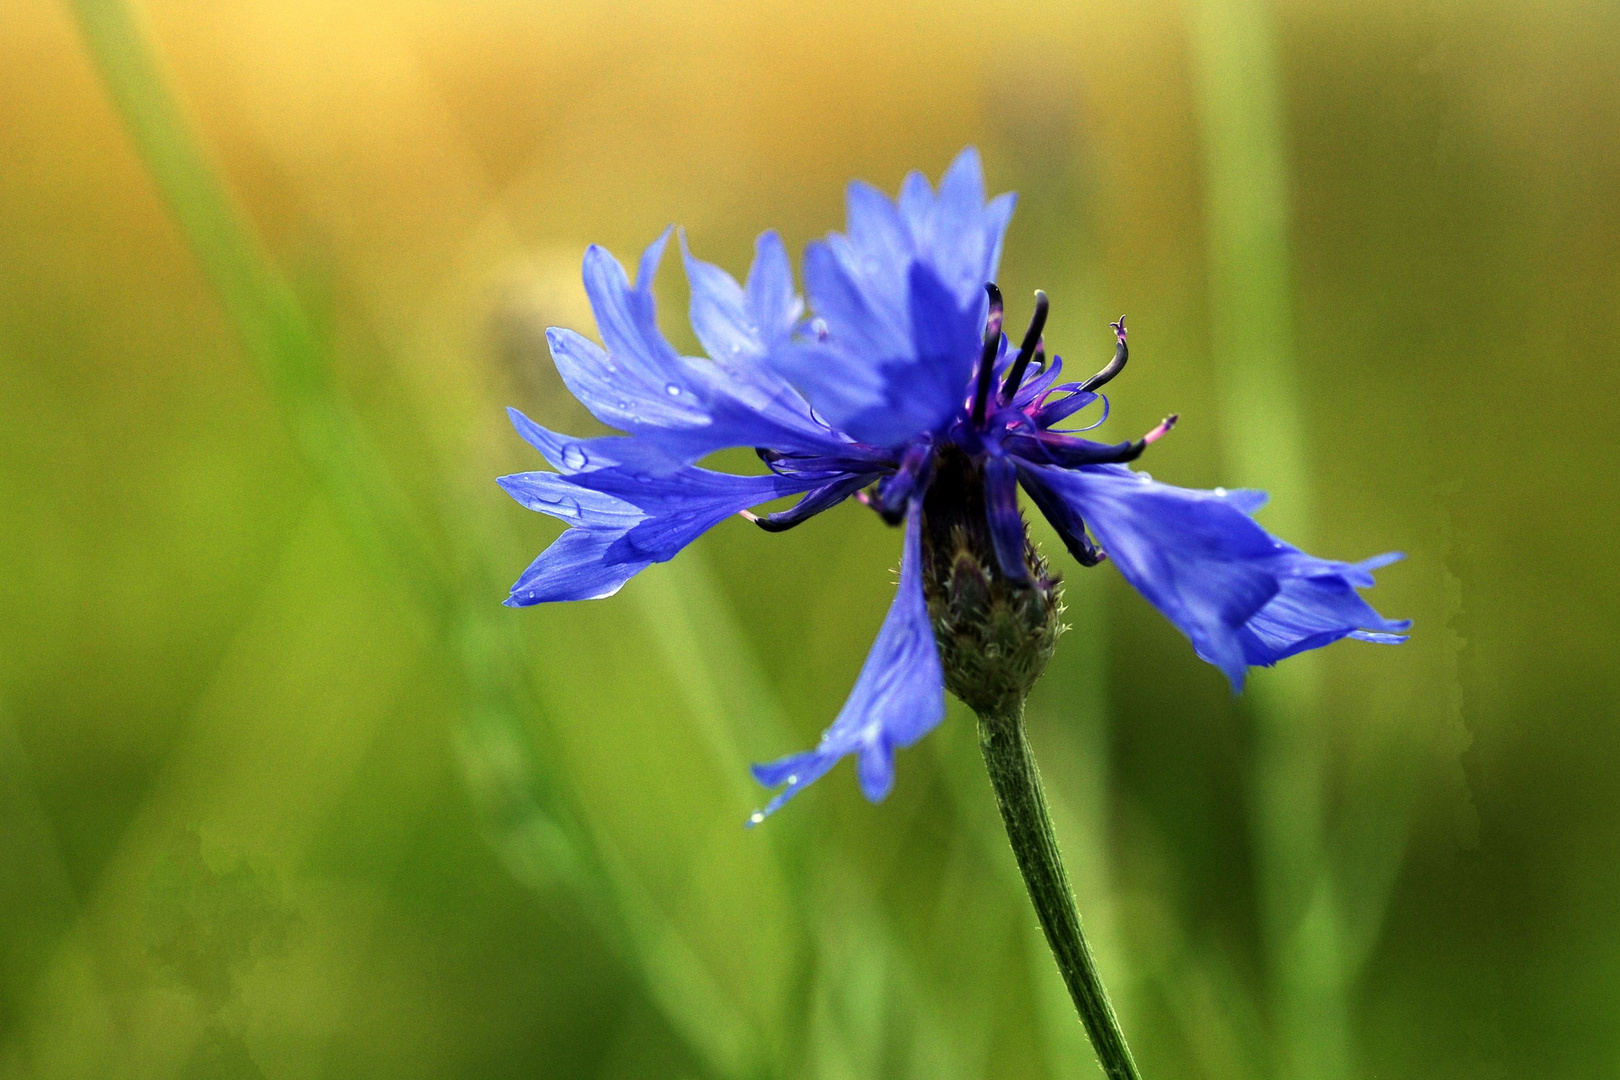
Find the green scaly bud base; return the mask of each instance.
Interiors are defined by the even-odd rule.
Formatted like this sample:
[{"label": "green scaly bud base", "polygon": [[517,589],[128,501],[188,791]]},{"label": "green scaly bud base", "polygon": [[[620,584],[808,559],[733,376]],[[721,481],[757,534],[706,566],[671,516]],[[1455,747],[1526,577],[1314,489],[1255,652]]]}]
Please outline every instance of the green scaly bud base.
[{"label": "green scaly bud base", "polygon": [[941,452],[923,505],[923,585],[939,648],[947,688],[977,712],[997,711],[1022,702],[1047,665],[1062,629],[1061,583],[1025,532],[1024,558],[1029,584],[1010,581],[999,570],[986,518],[983,470],[961,451],[949,447]]}]

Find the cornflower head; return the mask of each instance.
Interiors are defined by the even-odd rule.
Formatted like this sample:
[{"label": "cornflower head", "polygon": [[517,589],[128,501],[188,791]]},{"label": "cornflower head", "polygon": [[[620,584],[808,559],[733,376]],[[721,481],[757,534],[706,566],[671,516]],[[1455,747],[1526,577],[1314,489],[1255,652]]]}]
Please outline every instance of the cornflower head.
[{"label": "cornflower head", "polygon": [[[681,357],[658,329],[651,286],[671,233],[669,229],[643,253],[634,283],[608,251],[593,245],[584,256],[584,281],[603,345],[565,328],[548,330],[549,348],[565,384],[596,418],[625,435],[578,439],[550,431],[510,409],[515,427],[553,469],[500,478],[513,498],[570,526],[520,575],[508,605],[607,597],[646,566],[669,559],[705,531],[736,514],[768,532],[784,531],[852,497],[904,531],[898,591],[845,705],[815,748],[753,767],[760,783],[781,790],[749,820],[754,825],[850,755],[866,798],[881,801],[894,785],[894,751],[917,742],[943,719],[947,687],[984,717],[1018,707],[1050,656],[1061,625],[1059,581],[1031,542],[1018,504],[1020,486],[1083,568],[1109,562],[1240,690],[1248,669],[1348,637],[1397,644],[1410,623],[1385,620],[1358,595],[1392,554],[1352,564],[1316,558],[1269,535],[1252,517],[1266,497],[1252,490],[1194,490],[1161,483],[1127,466],[1175,425],[1174,414],[1137,440],[1105,445],[1080,436],[1108,415],[1101,388],[1125,369],[1128,354],[1125,318],[1113,324],[1115,355],[1096,375],[1065,381],[1062,359],[1043,349],[1048,299],[1038,291],[1029,327],[1015,343],[1003,331],[1003,300],[994,280],[1014,199],[1009,193],[986,201],[978,154],[970,148],[957,157],[935,190],[919,172],[906,177],[897,200],[860,181],[848,188],[848,230],[807,246],[802,263],[811,312],[797,292],[788,255],[775,232],[761,234],[745,285],[681,247],[690,290],[690,322],[708,357]],[[697,466],[706,455],[729,447],[753,447],[766,468],[760,475],[734,475]],[[790,509],[757,515],[752,508],[786,496],[800,496]],[[1099,417],[1084,428],[1058,426],[1095,406]]]}]

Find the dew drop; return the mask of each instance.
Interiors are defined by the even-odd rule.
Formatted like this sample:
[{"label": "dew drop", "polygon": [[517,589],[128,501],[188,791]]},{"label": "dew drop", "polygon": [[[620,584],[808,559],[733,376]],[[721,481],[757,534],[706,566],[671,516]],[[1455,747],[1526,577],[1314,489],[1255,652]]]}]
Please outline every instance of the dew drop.
[{"label": "dew drop", "polygon": [[575,470],[582,469],[587,463],[589,459],[585,451],[576,444],[570,443],[562,448],[561,457],[562,462],[566,469]]},{"label": "dew drop", "polygon": [[756,825],[763,822],[765,818],[764,813],[756,811],[750,816],[749,820],[751,823]]},{"label": "dew drop", "polygon": [[1218,496],[1225,498],[1229,492],[1223,486],[1219,486],[1214,489],[1214,493]]},{"label": "dew drop", "polygon": [[681,393],[681,389],[678,385],[671,383],[666,385],[666,392],[673,397],[678,397]]},{"label": "dew drop", "polygon": [[578,517],[580,513],[579,503],[573,498],[565,496],[552,497],[548,496],[539,496],[539,502],[548,508],[549,512],[565,517]]},{"label": "dew drop", "polygon": [[799,777],[795,774],[787,776],[786,783],[789,787],[798,783]]}]

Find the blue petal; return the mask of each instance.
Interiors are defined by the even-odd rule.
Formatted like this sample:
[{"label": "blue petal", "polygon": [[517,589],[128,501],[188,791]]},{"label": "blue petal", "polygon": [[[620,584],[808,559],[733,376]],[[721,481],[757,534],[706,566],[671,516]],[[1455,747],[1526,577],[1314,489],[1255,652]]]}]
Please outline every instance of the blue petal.
[{"label": "blue petal", "polygon": [[917,173],[907,178],[898,205],[871,186],[857,181],[848,188],[848,234],[834,234],[805,248],[804,279],[822,332],[770,348],[769,364],[802,390],[823,417],[858,440],[882,447],[895,447],[916,434],[939,429],[958,409],[979,351],[979,329],[986,313],[985,283],[992,278],[1012,203],[1005,197],[986,204],[978,156],[970,147],[953,163],[936,195]]},{"label": "blue petal", "polygon": [[1126,579],[1188,636],[1199,656],[1221,668],[1235,689],[1240,689],[1250,664],[1265,664],[1361,631],[1391,633],[1409,625],[1383,619],[1354,592],[1372,583],[1369,567],[1317,559],[1271,537],[1246,512],[1257,504],[1253,493],[1230,494],[1172,487],[1118,466],[1088,466],[1070,471],[1025,463],[1025,483],[1039,483],[1083,517]]},{"label": "blue petal", "polygon": [[1002,574],[1011,581],[1028,582],[1028,575],[1024,559],[1025,525],[1018,508],[1017,495],[1017,467],[1010,459],[991,457],[985,461],[984,474],[986,513],[992,543]]},{"label": "blue petal", "polygon": [[[632,289],[621,266],[603,248],[592,247],[585,258],[585,282],[607,349],[571,330],[552,328],[547,336],[557,368],[571,391],[602,422],[633,434],[634,440],[572,441],[578,450],[598,452],[620,464],[660,474],[675,471],[714,451],[734,446],[764,446],[808,453],[835,452],[850,441],[817,420],[807,404],[778,373],[759,361],[770,341],[781,341],[797,316],[796,297],[782,298],[781,244],[764,240],[759,292],[751,297],[719,269],[688,258],[694,293],[693,323],[717,355],[716,362],[679,356],[658,331],[651,284],[668,232],[643,255],[636,285]],[[768,334],[748,314],[756,307],[774,320]],[[549,448],[537,442],[543,453],[557,453],[561,444]]]},{"label": "blue petal", "polygon": [[626,581],[651,563],[668,560],[705,531],[739,511],[782,496],[804,492],[829,482],[825,474],[738,476],[690,467],[668,474],[636,473],[619,466],[569,474],[538,472],[500,477],[500,485],[522,505],[565,521],[572,526],[536,560],[514,586],[508,604],[520,606],[556,600],[587,599],[611,595]]},{"label": "blue petal", "polygon": [[789,337],[803,316],[804,304],[794,286],[791,262],[780,237],[774,230],[767,230],[756,239],[755,257],[748,276],[745,292],[754,320],[766,342],[784,340]]},{"label": "blue petal", "polygon": [[749,820],[756,825],[846,756],[859,753],[858,775],[864,794],[873,801],[882,800],[893,784],[893,750],[914,744],[943,719],[945,708],[943,675],[922,589],[920,543],[921,501],[914,501],[909,509],[898,592],[846,704],[814,750],[790,756],[768,764],[754,766],[754,776],[767,787],[787,786]]},{"label": "blue petal", "polygon": [[690,467],[666,476],[626,474],[624,470],[605,470],[580,476],[580,482],[637,507],[646,517],[632,526],[608,552],[607,559],[666,561],[710,528],[738,512],[781,497],[805,492],[827,482],[828,477],[817,475],[789,475],[739,476]]},{"label": "blue petal", "polygon": [[[1286,657],[1334,642],[1346,636],[1387,644],[1402,643],[1410,622],[1384,619],[1356,592],[1354,574],[1347,569],[1326,569],[1319,573],[1284,579],[1279,594],[1242,628],[1246,660],[1251,665],[1269,666]],[[1309,564],[1323,562],[1298,553],[1306,572],[1316,568]]]},{"label": "blue petal", "polygon": [[512,587],[510,596],[505,602],[507,606],[529,606],[546,602],[598,599],[613,595],[632,577],[650,563],[623,562],[610,564],[603,559],[606,551],[623,534],[614,530],[569,528],[541,553]]},{"label": "blue petal", "polygon": [[758,238],[746,289],[738,284],[727,271],[693,257],[682,234],[683,260],[691,289],[690,320],[694,331],[709,357],[727,371],[750,374],[761,370],[758,364],[771,345],[788,340],[803,315],[804,304],[795,291],[790,261],[778,235],[769,230]]},{"label": "blue petal", "polygon": [[929,190],[927,181],[917,172],[907,177],[900,194],[899,211],[912,236],[917,257],[928,264],[964,305],[973,299],[997,273],[1004,234],[1014,208],[1015,197],[1009,193],[985,203],[982,167],[977,151],[969,146],[958,155],[942,178],[937,196]]},{"label": "blue petal", "polygon": [[679,356],[662,334],[657,324],[655,303],[652,291],[653,280],[671,231],[667,230],[644,251],[638,270],[638,279],[632,289],[621,265],[606,249],[594,244],[587,250],[583,268],[584,284],[603,342],[618,365],[640,382],[661,389],[669,381],[680,381]]},{"label": "blue petal", "polygon": [[696,428],[708,425],[711,419],[699,403],[676,356],[663,376],[647,377],[640,365],[634,366],[619,353],[610,353],[572,329],[552,328],[547,330],[547,339],[554,362],[568,389],[600,422],[619,429],[634,432],[650,429]]},{"label": "blue petal", "polygon": [[[979,352],[978,308],[959,308],[955,298],[925,266],[914,262],[909,275],[909,319],[912,341],[908,355],[881,358],[876,364],[881,382],[881,400],[850,415],[827,415],[833,423],[863,442],[886,447],[897,446],[917,434],[939,430],[961,409],[965,391]],[[820,384],[839,375],[837,371],[822,371]]]},{"label": "blue petal", "polygon": [[895,263],[863,264],[860,255],[849,250],[848,242],[835,235],[827,241],[808,244],[803,258],[804,280],[817,316],[825,323],[829,336],[856,356],[877,359],[909,355],[911,347],[905,315],[906,278],[913,260],[909,258]]},{"label": "blue petal", "polygon": [[645,516],[638,508],[614,496],[581,486],[565,474],[552,472],[530,472],[499,477],[497,483],[523,506],[575,525],[625,530],[637,524]]},{"label": "blue petal", "polygon": [[769,514],[760,519],[759,523],[770,531],[784,531],[840,503],[878,478],[878,473],[845,475],[810,490],[797,504],[786,510]]},{"label": "blue petal", "polygon": [[541,453],[547,462],[560,472],[568,474],[621,464],[608,447],[613,442],[627,441],[618,437],[583,440],[553,432],[534,422],[520,411],[509,407],[507,411],[513,425],[522,438]]},{"label": "blue petal", "polygon": [[757,358],[764,353],[763,335],[753,316],[744,290],[724,269],[693,257],[682,234],[683,261],[690,289],[689,318],[693,331],[709,357],[721,364],[730,364],[740,360]]}]

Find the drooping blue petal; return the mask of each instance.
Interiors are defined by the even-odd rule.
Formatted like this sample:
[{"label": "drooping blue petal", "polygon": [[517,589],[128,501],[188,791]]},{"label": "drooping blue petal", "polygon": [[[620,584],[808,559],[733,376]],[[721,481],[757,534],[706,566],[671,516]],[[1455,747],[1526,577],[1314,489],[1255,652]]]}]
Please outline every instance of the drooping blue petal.
[{"label": "drooping blue petal", "polygon": [[943,674],[922,590],[920,543],[921,507],[918,499],[909,507],[898,591],[844,708],[813,750],[754,767],[755,777],[766,787],[786,786],[760,811],[753,815],[749,824],[757,824],[830,769],[841,757],[859,753],[858,776],[864,795],[875,803],[887,795],[893,784],[893,752],[913,744],[940,722],[945,710]]},{"label": "drooping blue petal", "polygon": [[1267,663],[1360,631],[1391,633],[1407,625],[1383,619],[1354,592],[1373,583],[1368,567],[1317,559],[1271,537],[1245,512],[1256,504],[1253,495],[1194,490],[1158,483],[1121,466],[1105,465],[1066,470],[1026,462],[1022,471],[1026,484],[1039,484],[1082,516],[1126,579],[1189,637],[1200,657],[1222,669],[1235,689],[1242,687],[1249,664]]},{"label": "drooping blue petal", "polygon": [[[1409,620],[1384,620],[1355,590],[1373,584],[1366,562],[1352,567],[1329,563],[1298,553],[1305,576],[1284,578],[1278,595],[1243,626],[1242,634],[1246,660],[1250,665],[1269,666],[1287,657],[1328,644],[1348,636],[1377,643],[1396,644],[1406,641],[1404,633],[1411,625]],[[1390,559],[1367,560],[1380,566]]]},{"label": "drooping blue petal", "polygon": [[986,460],[984,467],[985,509],[993,548],[1003,576],[1012,581],[1026,583],[1030,579],[1024,561],[1025,527],[1017,502],[1017,467],[1011,459],[992,456]]},{"label": "drooping blue petal", "polygon": [[1142,451],[1142,446],[1128,441],[1116,444],[1105,444],[1054,431],[1041,431],[1036,434],[1016,433],[1008,435],[1003,443],[1008,452],[1028,461],[1070,469],[1086,466],[1115,463],[1134,459]]}]

